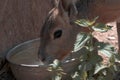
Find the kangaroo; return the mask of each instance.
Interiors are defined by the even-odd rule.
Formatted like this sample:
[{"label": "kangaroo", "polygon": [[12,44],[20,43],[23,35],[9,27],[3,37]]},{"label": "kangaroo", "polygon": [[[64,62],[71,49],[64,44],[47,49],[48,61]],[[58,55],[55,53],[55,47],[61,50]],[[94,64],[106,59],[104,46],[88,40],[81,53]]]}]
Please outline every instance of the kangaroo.
[{"label": "kangaroo", "polygon": [[40,49],[38,53],[40,59],[44,61],[50,62],[54,60],[56,58],[60,60],[61,60],[68,54],[72,51],[76,38],[77,34],[81,31],[89,32],[90,31],[84,28],[78,27],[73,21],[77,19],[83,18],[88,19],[92,19],[96,17],[97,16],[99,16],[99,19],[96,21],[99,22],[105,23],[117,20],[120,16],[120,1],[118,0],[83,0],[56,0],[57,4],[49,13],[43,26],[41,30],[41,31],[40,35],[41,39]]},{"label": "kangaroo", "polygon": [[[73,34],[73,30],[76,28],[73,28],[69,21],[69,17],[67,12],[64,9],[62,5],[62,1],[58,0],[57,4],[56,2],[57,5],[50,11],[48,16],[47,17],[45,22],[41,30],[40,36],[41,40],[40,48],[39,53],[39,57],[43,60],[51,61],[56,58],[61,59],[67,54],[65,53],[69,53],[73,46],[73,45],[70,44],[74,44],[74,41],[76,33],[75,34],[76,29]],[[69,41],[68,39],[70,38],[70,36],[72,40]],[[60,56],[58,56],[59,53]],[[56,54],[57,52],[58,54]],[[67,10],[67,7],[66,8]]]}]

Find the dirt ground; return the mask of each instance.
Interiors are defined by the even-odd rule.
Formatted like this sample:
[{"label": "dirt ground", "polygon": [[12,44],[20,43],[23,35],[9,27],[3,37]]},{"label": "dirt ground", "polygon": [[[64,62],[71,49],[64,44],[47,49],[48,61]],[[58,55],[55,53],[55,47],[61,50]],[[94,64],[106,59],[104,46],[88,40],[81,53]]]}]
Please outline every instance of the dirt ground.
[{"label": "dirt ground", "polygon": [[[113,26],[112,29],[107,32],[104,33],[96,32],[93,33],[94,37],[97,38],[98,41],[108,43],[112,45],[113,45],[113,46],[115,49],[117,53],[119,48],[118,47],[118,40],[117,27],[116,22],[112,22],[110,23],[106,24],[112,26]],[[105,65],[108,61],[109,60],[108,57],[104,56],[106,55],[98,54],[101,55],[103,59],[103,63],[105,63]]]},{"label": "dirt ground", "polygon": [[107,25],[113,26],[112,29],[107,32],[103,33],[98,32],[94,32],[93,34],[98,40],[102,42],[106,42],[111,44],[116,48],[114,49],[118,50],[118,38],[117,31],[116,22],[112,22],[107,24]]}]

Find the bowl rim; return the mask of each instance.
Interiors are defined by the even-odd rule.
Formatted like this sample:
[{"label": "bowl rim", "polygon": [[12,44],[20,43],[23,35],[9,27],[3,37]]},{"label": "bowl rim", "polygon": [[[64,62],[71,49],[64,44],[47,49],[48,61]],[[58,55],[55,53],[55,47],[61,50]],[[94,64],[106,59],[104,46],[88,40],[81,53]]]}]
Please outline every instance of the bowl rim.
[{"label": "bowl rim", "polygon": [[10,60],[11,53],[15,51],[13,50],[16,50],[18,48],[33,42],[40,40],[40,38],[35,38],[37,39],[33,39],[20,43],[12,48],[12,49],[9,50],[5,57],[7,61],[11,64],[20,66],[31,67],[40,67],[44,66],[44,67],[49,65],[36,65],[24,64],[18,64]]},{"label": "bowl rim", "polygon": [[[36,41],[40,40],[40,38],[35,38],[37,39],[32,39],[21,43],[15,46],[11,49],[9,50],[5,57],[7,61],[11,64],[19,66],[28,67],[33,67],[31,68],[35,67],[33,68],[42,67],[49,67],[51,65],[47,64],[42,65],[38,65],[24,64],[18,64],[10,60],[11,53],[15,50],[20,47],[28,44]],[[65,64],[69,64],[71,62],[75,60],[70,60],[66,62],[61,61],[63,65]]]}]

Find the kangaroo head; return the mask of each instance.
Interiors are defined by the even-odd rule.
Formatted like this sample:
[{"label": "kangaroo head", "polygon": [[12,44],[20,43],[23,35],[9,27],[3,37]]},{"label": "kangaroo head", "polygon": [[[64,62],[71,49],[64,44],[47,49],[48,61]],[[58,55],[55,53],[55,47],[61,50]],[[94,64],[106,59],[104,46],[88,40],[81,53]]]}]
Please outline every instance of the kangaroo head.
[{"label": "kangaroo head", "polygon": [[38,55],[39,53],[39,58],[43,60],[44,61],[51,62],[55,59],[59,59],[59,60],[63,59],[66,55],[70,53],[73,47],[76,37],[77,32],[74,26],[70,24],[70,18],[68,12],[69,11],[66,11],[62,4],[64,4],[61,1],[57,0],[59,2],[56,2],[57,5],[50,11],[48,16],[47,17],[45,22],[41,30],[40,36],[41,40],[40,49]]}]

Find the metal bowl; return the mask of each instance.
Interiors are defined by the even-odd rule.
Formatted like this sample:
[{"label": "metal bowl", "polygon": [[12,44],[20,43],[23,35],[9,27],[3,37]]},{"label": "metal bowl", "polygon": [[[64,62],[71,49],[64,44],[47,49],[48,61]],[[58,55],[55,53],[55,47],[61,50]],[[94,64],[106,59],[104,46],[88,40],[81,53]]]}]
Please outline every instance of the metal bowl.
[{"label": "metal bowl", "polygon": [[[34,40],[30,40],[20,44],[9,51],[6,57],[6,58],[8,61],[10,65],[12,71],[14,75],[17,80],[51,80],[53,73],[48,71],[47,72],[47,67],[48,69],[49,65],[43,65],[42,62],[38,62],[37,55],[38,50],[40,42],[40,39],[32,39]],[[74,72],[74,71],[79,64],[79,61],[77,60],[73,61],[65,62],[62,62],[62,68],[66,71],[64,72],[68,74],[64,76],[64,80],[66,80],[66,78],[68,79],[69,77],[69,80],[71,79],[70,76],[71,76],[70,73]]]}]

